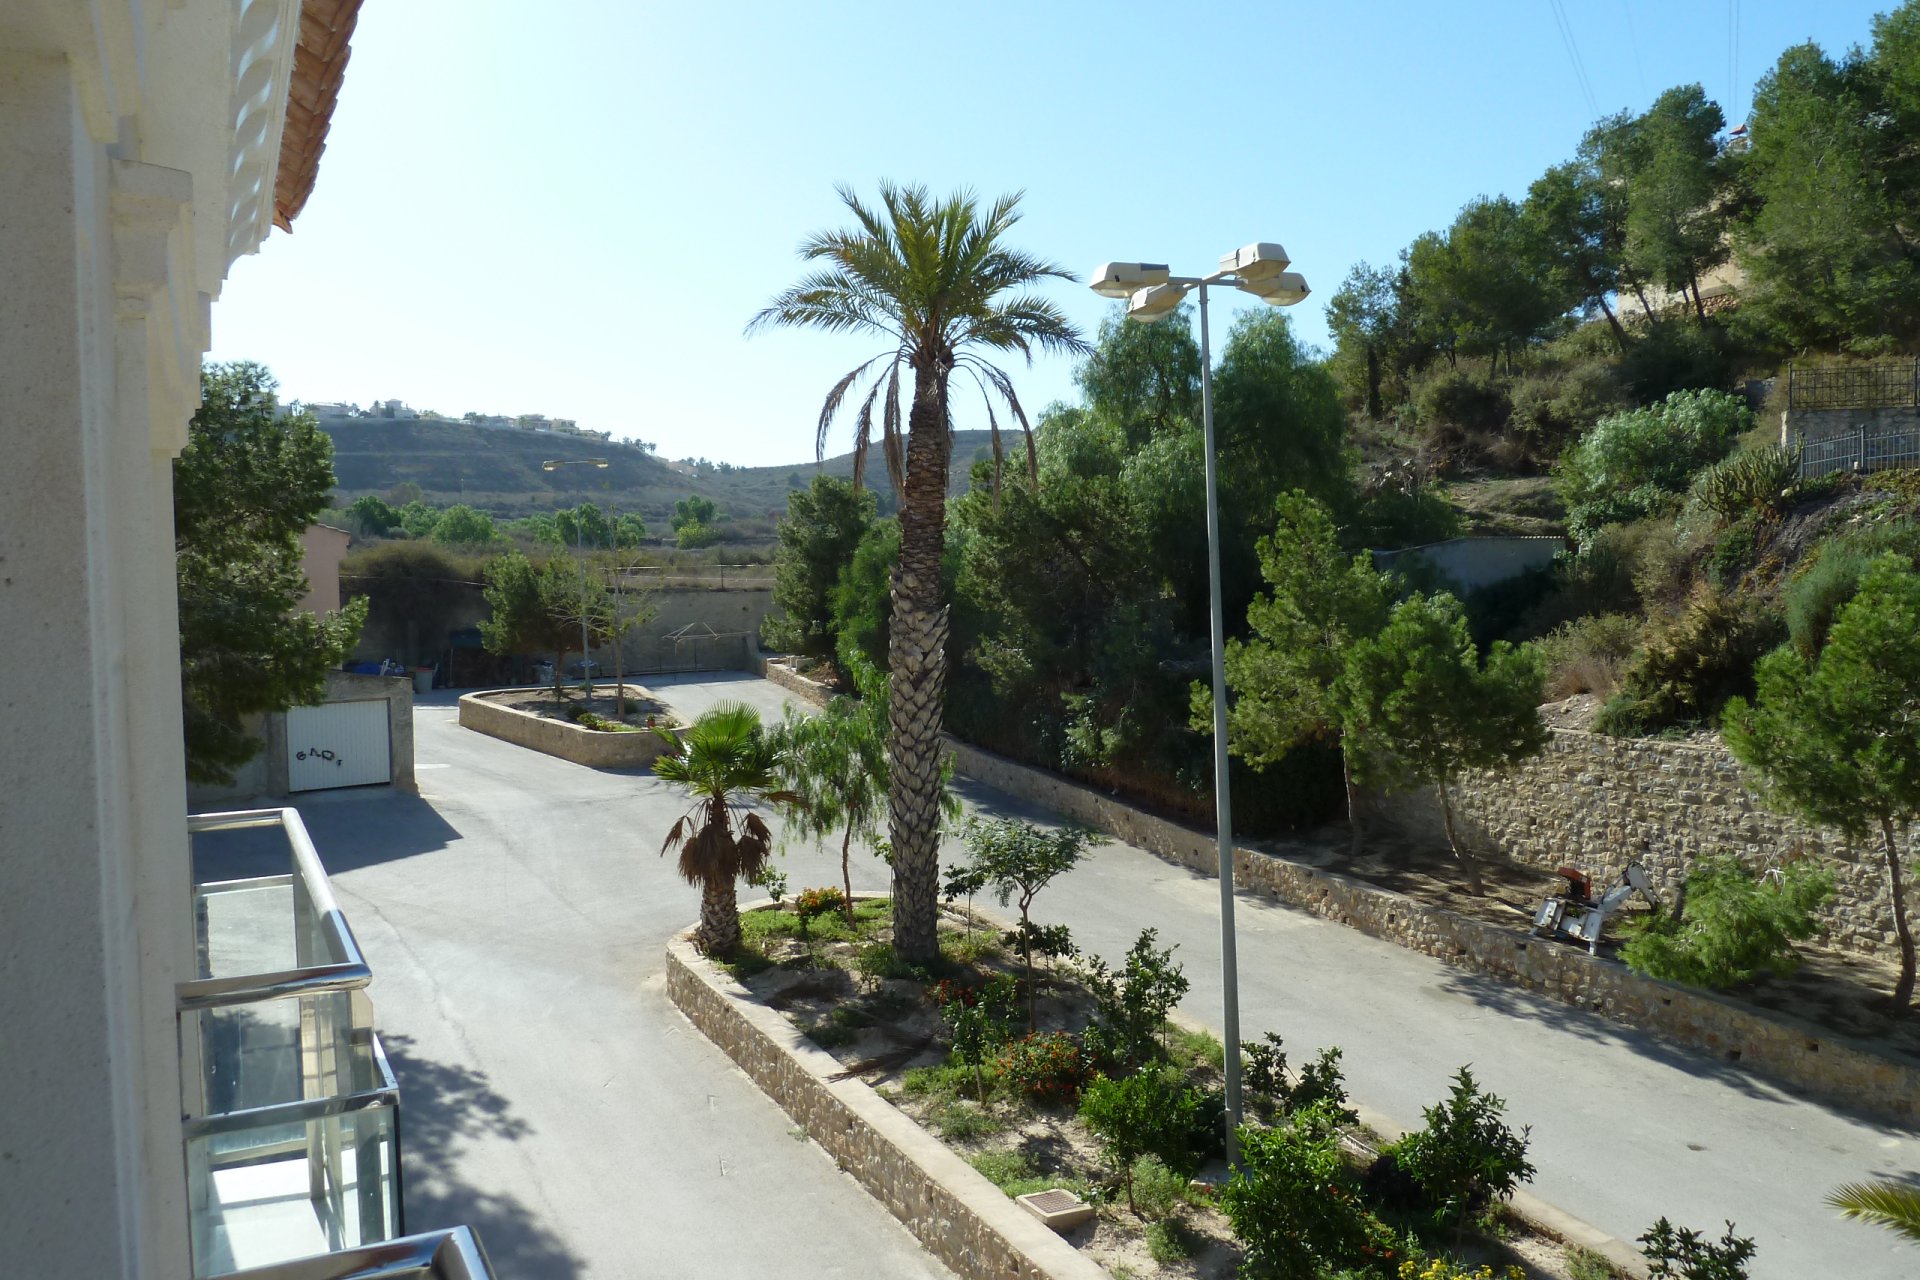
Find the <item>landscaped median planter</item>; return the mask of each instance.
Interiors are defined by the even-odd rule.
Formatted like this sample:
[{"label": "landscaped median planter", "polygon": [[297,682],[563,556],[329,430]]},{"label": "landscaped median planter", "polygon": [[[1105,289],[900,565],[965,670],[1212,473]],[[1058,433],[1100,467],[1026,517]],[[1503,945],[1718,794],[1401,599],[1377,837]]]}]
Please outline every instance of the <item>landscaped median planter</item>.
[{"label": "landscaped median planter", "polygon": [[815,1141],[901,1221],[933,1255],[964,1277],[997,1280],[1008,1277],[1050,1277],[1054,1280],[1107,1280],[1107,1273],[1030,1215],[956,1154],[883,1099],[773,1009],[767,1007],[680,936],[668,944],[668,991],[675,1004]]},{"label": "landscaped median planter", "polygon": [[[463,726],[509,742],[587,766],[603,768],[645,768],[667,750],[664,740],[647,726],[649,717],[662,727],[678,730],[666,708],[637,686],[626,686],[632,723],[615,730],[588,728],[558,716],[547,691],[527,688],[489,690],[463,695],[459,700],[459,721]],[[601,717],[610,719],[613,709],[611,696],[596,696],[592,709]]]},{"label": "landscaped median planter", "polygon": [[[1323,1115],[1345,1151],[1301,1186],[1269,1165],[1229,1184],[1220,1153],[1221,1046],[1199,1027],[1162,1020],[1179,980],[1178,963],[1144,934],[1121,971],[1093,962],[1035,960],[1032,1005],[1022,993],[1022,967],[998,926],[952,907],[942,913],[941,959],[930,972],[893,957],[889,903],[868,895],[848,921],[830,906],[798,910],[822,890],[808,890],[790,906],[756,903],[742,911],[742,946],[725,960],[709,961],[683,936],[668,947],[668,990],[672,1000],[825,1150],[944,1262],[966,1277],[1114,1277],[1229,1280],[1248,1258],[1243,1231],[1275,1239],[1316,1216],[1324,1196],[1355,1206],[1378,1193],[1367,1170],[1380,1153],[1381,1135],[1335,1113],[1344,1102],[1334,1050],[1306,1071],[1290,1072],[1268,1055],[1265,1076],[1249,1075],[1250,1143]],[[1426,1224],[1426,1204],[1369,1200],[1348,1210],[1337,1238],[1323,1231],[1313,1248],[1374,1280],[1416,1275],[1468,1280],[1639,1274],[1630,1248],[1607,1248],[1619,1271],[1593,1256],[1576,1266],[1574,1244],[1619,1244],[1528,1199],[1532,1212],[1495,1210],[1503,1240]],[[1173,1126],[1135,1119],[1172,1102]],[[1427,1252],[1466,1255],[1467,1264],[1429,1264]]]}]

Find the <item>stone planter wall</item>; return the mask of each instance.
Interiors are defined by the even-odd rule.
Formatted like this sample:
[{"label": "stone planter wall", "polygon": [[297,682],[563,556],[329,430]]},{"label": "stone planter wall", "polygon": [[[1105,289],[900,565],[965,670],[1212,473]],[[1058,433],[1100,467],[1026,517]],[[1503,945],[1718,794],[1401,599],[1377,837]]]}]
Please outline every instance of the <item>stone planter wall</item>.
[{"label": "stone planter wall", "polygon": [[817,1143],[907,1227],[935,1257],[968,1280],[1107,1280],[1107,1273],[1030,1216],[976,1170],[855,1078],[841,1079],[839,1062],[807,1041],[786,1018],[756,1002],[747,991],[702,958],[685,938],[676,938],[667,950],[667,989],[672,1001]]},{"label": "stone planter wall", "polygon": [[464,727],[579,764],[600,768],[648,768],[667,747],[658,734],[645,730],[627,733],[597,731],[518,710],[489,699],[489,694],[505,691],[495,690],[463,695],[459,700],[459,721]]},{"label": "stone planter wall", "polygon": [[780,661],[770,660],[763,656],[757,656],[752,663],[756,673],[795,694],[813,705],[824,707],[833,695],[833,691],[825,684],[800,674]]},{"label": "stone planter wall", "polygon": [[[1897,956],[1884,858],[1877,838],[1857,844],[1831,829],[1813,827],[1765,809],[1743,782],[1739,767],[1723,746],[1706,743],[1614,738],[1577,730],[1555,729],[1543,753],[1504,773],[1477,773],[1456,786],[1455,827],[1468,847],[1547,871],[1564,864],[1579,865],[1610,881],[1630,859],[1646,865],[1663,897],[1677,890],[1691,861],[1705,854],[1735,854],[1759,871],[1798,856],[1815,856],[1835,874],[1836,893],[1821,913],[1826,942],[1883,958]],[[1430,789],[1378,799],[1370,806],[1378,823],[1416,839],[1444,844],[1437,794]],[[1920,898],[1909,895],[1909,910],[1920,907]]]},{"label": "stone planter wall", "polygon": [[[1538,940],[1517,928],[1489,924],[1349,877],[1275,855],[1242,848],[1235,855],[1235,883],[1344,925],[1708,1053],[1843,1107],[1907,1123],[1920,1122],[1920,1064],[1789,1017],[1742,1006],[1707,992],[1637,976],[1616,961],[1590,956],[1575,947]],[[1218,872],[1214,835],[1149,814],[1067,779],[949,739],[958,772],[1202,873]]]}]

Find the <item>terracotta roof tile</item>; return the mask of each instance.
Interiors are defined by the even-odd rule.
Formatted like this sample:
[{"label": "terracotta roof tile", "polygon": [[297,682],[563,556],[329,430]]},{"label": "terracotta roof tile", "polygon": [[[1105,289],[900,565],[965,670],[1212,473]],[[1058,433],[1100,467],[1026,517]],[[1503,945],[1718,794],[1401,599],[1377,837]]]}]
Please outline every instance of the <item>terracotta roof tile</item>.
[{"label": "terracotta roof tile", "polygon": [[288,231],[312,192],[330,123],[350,53],[349,44],[362,0],[302,0],[299,33],[275,185],[275,225]]}]

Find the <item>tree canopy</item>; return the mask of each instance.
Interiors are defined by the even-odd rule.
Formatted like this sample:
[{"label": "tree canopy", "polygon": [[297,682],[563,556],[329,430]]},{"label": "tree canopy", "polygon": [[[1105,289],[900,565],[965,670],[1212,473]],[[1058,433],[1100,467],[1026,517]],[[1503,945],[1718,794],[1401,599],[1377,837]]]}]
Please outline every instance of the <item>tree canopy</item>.
[{"label": "tree canopy", "polygon": [[310,413],[278,413],[274,381],[264,366],[245,362],[207,366],[202,373],[202,404],[190,422],[188,442],[173,468],[183,705],[188,779],[205,783],[231,783],[234,769],[256,756],[262,744],[245,730],[246,716],[321,701],[326,675],[350,653],[366,615],[364,600],[318,615],[298,609],[308,587],[303,567],[302,534],[326,507],[334,484],[330,442]]}]

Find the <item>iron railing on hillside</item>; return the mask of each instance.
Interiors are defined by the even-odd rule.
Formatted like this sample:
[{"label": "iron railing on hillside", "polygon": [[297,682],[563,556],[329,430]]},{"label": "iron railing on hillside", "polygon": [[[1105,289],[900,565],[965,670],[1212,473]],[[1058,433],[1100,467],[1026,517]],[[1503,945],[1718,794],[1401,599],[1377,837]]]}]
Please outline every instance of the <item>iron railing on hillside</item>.
[{"label": "iron railing on hillside", "polygon": [[1886,361],[1854,365],[1801,368],[1790,364],[1788,375],[1788,408],[1794,410],[1894,408],[1920,407],[1920,360]]},{"label": "iron railing on hillside", "polygon": [[1876,426],[1861,425],[1815,439],[1801,439],[1798,447],[1800,476],[1804,479],[1841,471],[1863,474],[1876,471],[1920,466],[1920,427],[1912,424],[1895,424]]}]

